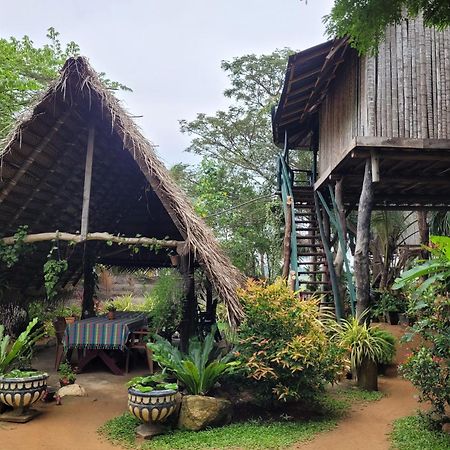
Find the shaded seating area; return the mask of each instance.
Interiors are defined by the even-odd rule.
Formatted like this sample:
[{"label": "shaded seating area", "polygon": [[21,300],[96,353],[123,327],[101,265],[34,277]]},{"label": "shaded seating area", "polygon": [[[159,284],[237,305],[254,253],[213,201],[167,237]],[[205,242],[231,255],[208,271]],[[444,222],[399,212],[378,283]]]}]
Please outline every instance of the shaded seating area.
[{"label": "shaded seating area", "polygon": [[[214,296],[224,303],[229,324],[238,324],[243,314],[236,292],[244,279],[221,249],[212,232],[196,214],[186,195],[174,182],[156,155],[153,145],[142,136],[141,132],[110,91],[106,89],[84,57],[68,59],[59,78],[18,122],[1,153],[0,184],[0,227],[4,245],[15,245],[17,230],[21,230],[21,244],[30,246],[31,251],[21,263],[10,268],[1,267],[8,278],[8,291],[23,303],[46,297],[43,266],[49,260],[67,263],[67,268],[58,274],[56,290],[73,285],[83,278],[82,319],[95,321],[94,295],[96,283],[94,269],[97,264],[131,270],[172,267],[173,256],[177,260],[176,267],[183,279],[183,315],[180,331],[182,347],[187,345],[189,337],[197,332],[198,310],[195,273],[200,270],[208,282],[208,298]],[[129,368],[131,353],[143,347],[146,325],[142,322],[129,328],[127,336],[123,336],[119,348],[127,350],[126,372]],[[55,366],[62,360],[63,321],[54,324],[57,337]],[[207,302],[207,317],[214,315],[213,302]],[[77,327],[77,323],[66,326],[69,334]],[[86,349],[102,355],[101,349]],[[152,355],[147,355],[150,368]]]}]

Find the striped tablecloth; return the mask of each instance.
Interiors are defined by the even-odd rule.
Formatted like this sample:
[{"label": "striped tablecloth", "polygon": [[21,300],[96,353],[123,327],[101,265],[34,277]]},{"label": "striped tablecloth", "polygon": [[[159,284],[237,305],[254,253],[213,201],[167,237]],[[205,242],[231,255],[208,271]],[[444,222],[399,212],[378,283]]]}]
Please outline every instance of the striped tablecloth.
[{"label": "striped tablecloth", "polygon": [[99,316],[81,320],[67,325],[64,337],[64,347],[69,348],[98,349],[117,349],[124,350],[129,336],[131,332],[147,326],[147,318],[146,314],[137,312],[116,312],[116,319],[110,320],[105,316]]}]

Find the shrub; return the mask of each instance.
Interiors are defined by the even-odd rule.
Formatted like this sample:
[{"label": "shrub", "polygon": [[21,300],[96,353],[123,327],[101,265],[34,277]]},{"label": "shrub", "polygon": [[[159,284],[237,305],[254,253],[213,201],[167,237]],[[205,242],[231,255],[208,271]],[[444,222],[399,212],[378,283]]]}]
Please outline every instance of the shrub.
[{"label": "shrub", "polygon": [[414,335],[420,335],[422,344],[415,348],[405,364],[401,366],[401,371],[406,378],[410,380],[420,392],[420,401],[429,401],[432,407],[428,414],[429,419],[435,423],[442,423],[445,419],[445,412],[446,406],[450,405],[450,297],[437,295],[433,303],[425,302],[417,304],[418,320],[405,336],[403,340],[410,341]]},{"label": "shrub", "polygon": [[154,352],[153,356],[155,361],[174,375],[186,388],[189,394],[196,395],[207,395],[217,381],[226,374],[233,372],[239,363],[231,360],[233,356],[230,352],[224,356],[219,355],[214,347],[215,328],[205,337],[203,341],[195,337],[190,339],[189,344],[188,352],[184,354],[166,340],[156,336],[156,343],[151,343],[147,344]]},{"label": "shrub", "polygon": [[262,395],[280,400],[297,399],[312,396],[324,387],[325,383],[334,381],[342,369],[342,350],[328,339],[325,327],[318,318],[318,306],[316,301],[300,301],[297,294],[291,291],[283,280],[279,279],[269,285],[263,282],[249,281],[247,287],[239,293],[245,311],[246,317],[239,330],[239,358],[248,378],[258,381],[255,387]]},{"label": "shrub", "polygon": [[152,324],[157,333],[169,338],[178,328],[181,321],[183,293],[181,276],[175,271],[171,269],[161,269],[158,278],[150,293],[146,296],[146,300],[143,309],[150,313]]}]

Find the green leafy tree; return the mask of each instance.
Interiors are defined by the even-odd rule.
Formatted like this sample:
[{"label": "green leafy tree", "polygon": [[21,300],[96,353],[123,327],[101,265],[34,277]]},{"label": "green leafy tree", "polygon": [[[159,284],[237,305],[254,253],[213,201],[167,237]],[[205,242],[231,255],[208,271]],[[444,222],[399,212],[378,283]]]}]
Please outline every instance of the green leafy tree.
[{"label": "green leafy tree", "polygon": [[335,0],[331,13],[324,18],[328,35],[332,37],[340,37],[349,36],[351,44],[362,53],[372,53],[376,51],[379,43],[383,38],[388,25],[400,22],[405,13],[414,18],[422,12],[425,25],[442,29],[450,25],[450,2],[446,0],[364,0],[360,1],[348,0]]},{"label": "green leafy tree", "polygon": [[[248,275],[275,277],[280,269],[280,239],[281,217],[279,203],[274,196],[276,188],[276,157],[280,151],[273,143],[271,124],[271,109],[278,101],[284,81],[287,59],[292,50],[282,48],[267,55],[246,55],[222,62],[222,69],[228,74],[230,86],[223,94],[230,99],[230,106],[225,110],[218,111],[213,115],[200,114],[192,121],[181,120],[181,131],[193,137],[188,151],[203,157],[201,164],[195,168],[178,165],[171,169],[175,179],[191,194],[197,210],[213,228],[235,264]],[[309,167],[310,163],[307,154],[303,153],[298,159],[298,166]]]},{"label": "green leafy tree", "polygon": [[[8,39],[0,38],[0,138],[4,137],[7,133],[19,114],[58,76],[58,72],[67,58],[79,55],[80,51],[79,45],[72,41],[63,47],[60,41],[58,32],[53,28],[49,28],[47,34],[48,42],[41,47],[37,47],[27,35],[20,39],[12,37]],[[114,89],[121,89],[130,90],[125,85],[107,79],[102,72],[101,77],[107,86]]]}]

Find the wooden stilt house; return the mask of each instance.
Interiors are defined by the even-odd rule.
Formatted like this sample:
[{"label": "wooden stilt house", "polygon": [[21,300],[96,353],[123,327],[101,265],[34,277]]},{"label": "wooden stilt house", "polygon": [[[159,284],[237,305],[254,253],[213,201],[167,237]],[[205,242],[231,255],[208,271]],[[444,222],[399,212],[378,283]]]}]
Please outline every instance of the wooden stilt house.
[{"label": "wooden stilt house", "polygon": [[[280,172],[280,187],[286,198],[292,196],[293,208],[285,207],[285,212],[292,215],[292,226],[296,235],[291,240],[291,271],[305,292],[333,293],[336,302],[336,289],[332,289],[334,277],[330,249],[329,216],[333,224],[339,222],[341,230],[334,240],[342,240],[345,228],[345,214],[358,208],[358,227],[355,258],[356,291],[361,307],[366,307],[368,299],[368,249],[370,214],[372,209],[425,210],[450,208],[450,30],[439,31],[425,27],[420,17],[416,19],[405,19],[399,24],[390,26],[376,56],[361,56],[343,39],[333,40],[290,56],[280,102],[273,115],[274,141],[285,150],[279,162]],[[302,173],[291,167],[289,155],[292,150],[306,150],[312,153],[311,170]],[[338,214],[328,216],[327,209]]]},{"label": "wooden stilt house", "polygon": [[60,284],[74,282],[84,275],[83,311],[93,313],[93,265],[97,263],[133,269],[170,266],[170,256],[178,254],[180,261],[179,267],[185,278],[185,309],[184,336],[191,334],[196,310],[193,273],[196,267],[202,268],[213,287],[226,306],[230,322],[236,324],[243,315],[236,292],[243,278],[221,250],[211,231],[195,213],[187,197],[172,180],[168,172],[158,158],[151,143],[144,138],[138,128],[113,95],[102,83],[85,58],[69,58],[55,82],[18,122],[0,153],[0,232],[4,243],[14,243],[14,234],[20,226],[27,225],[25,243],[34,243],[33,250],[9,269],[0,265],[0,271],[6,271],[8,288],[14,295],[27,299],[43,296],[43,267],[51,247],[56,246],[57,257],[67,258],[68,268],[61,276]]}]

